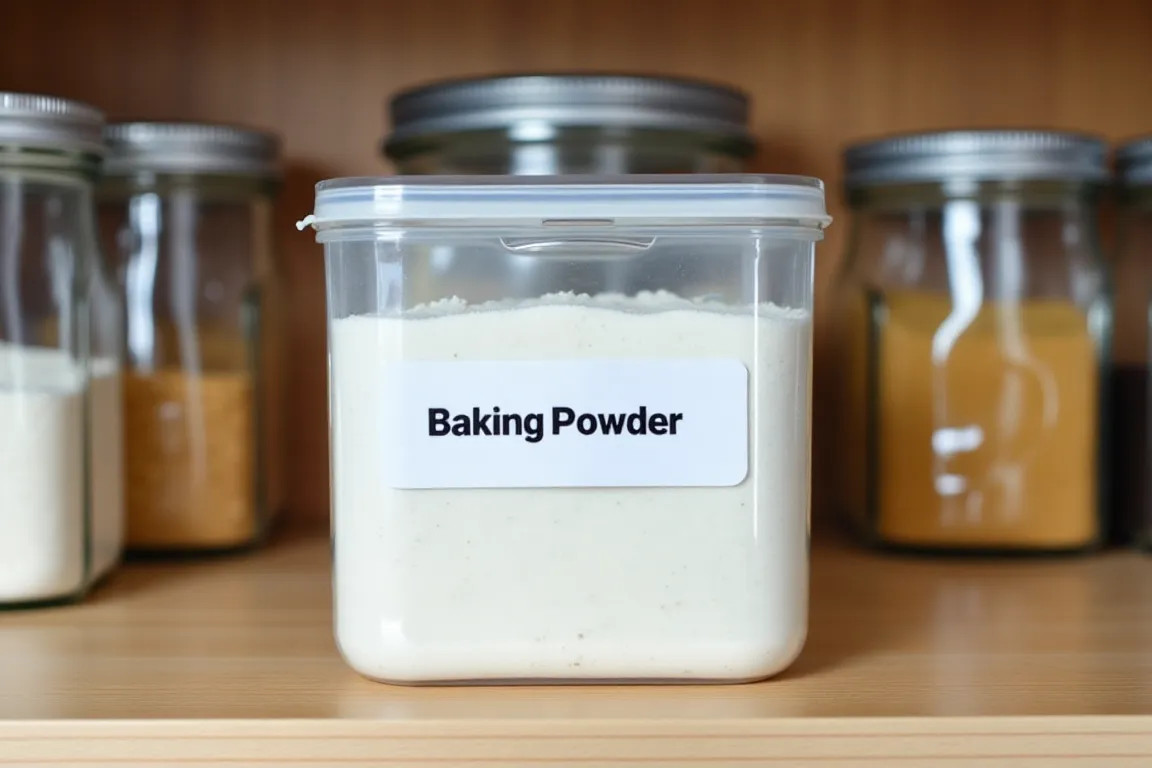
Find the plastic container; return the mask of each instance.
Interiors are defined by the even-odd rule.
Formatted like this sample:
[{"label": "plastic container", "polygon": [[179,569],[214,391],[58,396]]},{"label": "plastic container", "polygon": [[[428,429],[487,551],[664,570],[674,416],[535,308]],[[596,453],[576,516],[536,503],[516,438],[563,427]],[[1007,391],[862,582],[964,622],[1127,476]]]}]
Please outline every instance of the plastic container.
[{"label": "plastic container", "polygon": [[94,225],[93,184],[103,152],[103,115],[86,105],[51,97],[0,92],[0,500],[0,608],[78,599],[120,560],[123,538],[123,455],[121,430],[120,333],[122,317],[114,284],[99,256]]},{"label": "plastic container", "polygon": [[515,175],[688,173],[723,173],[741,171],[745,160],[756,150],[747,126],[749,107],[747,95],[731,87],[685,79],[614,74],[524,74],[433,82],[401,92],[390,101],[392,131],[383,146],[384,153],[402,174],[506,174]]},{"label": "plastic container", "polygon": [[[329,311],[336,636],[346,661],[366,677],[395,682],[592,680],[743,681],[770,676],[787,666],[802,646],[806,625],[812,280],[814,246],[827,222],[821,183],[800,177],[565,178],[351,179],[320,183],[312,222],[325,249]],[[581,266],[593,290],[582,296],[560,281],[529,293],[499,278],[534,260]],[[427,268],[448,248],[491,270],[497,288]],[[605,294],[595,276],[625,263],[633,291]]]},{"label": "plastic container", "polygon": [[1111,389],[1113,494],[1113,541],[1136,544],[1152,552],[1152,497],[1149,492],[1152,481],[1152,453],[1149,449],[1149,399],[1152,395],[1149,385],[1150,341],[1149,325],[1152,320],[1152,138],[1146,137],[1125,143],[1116,150],[1116,163],[1120,194],[1120,213],[1115,285],[1117,318]]},{"label": "plastic container", "polygon": [[100,225],[106,250],[117,255],[128,313],[127,333],[128,373],[125,384],[128,496],[128,546],[135,550],[196,552],[241,548],[260,542],[283,502],[282,359],[278,295],[272,247],[273,203],[279,180],[278,139],[268,134],[224,125],[138,122],[110,125],[106,133],[109,150],[99,194]]},{"label": "plastic container", "polygon": [[847,196],[854,212],[849,251],[837,290],[842,393],[840,502],[866,541],[889,547],[934,551],[1026,553],[1075,551],[1095,548],[1104,537],[1103,504],[1107,491],[1103,406],[1111,327],[1111,297],[1098,244],[1097,200],[1108,179],[1105,143],[1092,137],[1039,131],[959,131],[895,137],[849,147],[845,155]]}]

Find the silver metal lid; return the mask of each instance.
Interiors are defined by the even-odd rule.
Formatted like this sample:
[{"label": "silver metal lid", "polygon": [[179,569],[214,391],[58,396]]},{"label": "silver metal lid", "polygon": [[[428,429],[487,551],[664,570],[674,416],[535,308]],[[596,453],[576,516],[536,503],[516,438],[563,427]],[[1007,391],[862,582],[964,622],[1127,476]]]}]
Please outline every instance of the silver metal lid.
[{"label": "silver metal lid", "polygon": [[0,92],[0,147],[12,147],[26,149],[56,150],[96,155],[102,155],[104,151],[102,136],[104,117],[100,111],[83,103],[50,96],[4,92]]},{"label": "silver metal lid", "polygon": [[1148,136],[1126,142],[1117,147],[1115,155],[1117,175],[1122,184],[1135,186],[1152,184],[1152,136]]},{"label": "silver metal lid", "polygon": [[443,81],[403,91],[392,98],[390,108],[393,130],[384,148],[392,156],[402,144],[411,140],[442,134],[493,129],[506,130],[527,140],[547,140],[552,127],[596,127],[671,130],[712,134],[742,143],[750,153],[754,143],[747,129],[749,100],[740,90],[705,82],[674,78],[604,74],[549,74],[545,75],[519,75]]},{"label": "silver metal lid", "polygon": [[1103,140],[1093,136],[1075,133],[1027,130],[963,130],[896,136],[850,146],[844,151],[845,184],[848,188],[907,183],[933,183],[960,180],[986,181],[1057,180],[1103,182],[1108,179],[1107,146]]},{"label": "silver metal lid", "polygon": [[109,125],[105,131],[108,153],[104,166],[105,175],[122,175],[144,172],[235,175],[273,177],[279,176],[279,138],[273,134],[227,125],[171,122],[130,122]]}]

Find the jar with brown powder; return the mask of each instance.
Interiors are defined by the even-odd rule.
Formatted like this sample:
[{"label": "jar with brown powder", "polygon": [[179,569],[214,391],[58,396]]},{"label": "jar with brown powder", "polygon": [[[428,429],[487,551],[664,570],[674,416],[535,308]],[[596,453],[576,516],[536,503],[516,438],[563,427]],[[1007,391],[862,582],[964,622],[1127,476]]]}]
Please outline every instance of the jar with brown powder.
[{"label": "jar with brown powder", "polygon": [[843,369],[840,503],[868,541],[888,547],[935,551],[1048,552],[1090,549],[1102,542],[1107,481],[1102,416],[1113,304],[1098,246],[1096,201],[1108,177],[1105,144],[1093,137],[1045,131],[956,131],[895,137],[849,147],[846,156],[846,188],[854,216],[850,250],[838,286],[836,316]]},{"label": "jar with brown powder", "polygon": [[112,125],[105,132],[109,149],[99,203],[101,237],[109,254],[117,254],[127,313],[127,374],[125,384],[128,546],[136,550],[192,551],[237,549],[259,542],[282,503],[279,307],[271,249],[272,204],[278,181],[278,141],[273,135],[229,126],[138,122]]}]

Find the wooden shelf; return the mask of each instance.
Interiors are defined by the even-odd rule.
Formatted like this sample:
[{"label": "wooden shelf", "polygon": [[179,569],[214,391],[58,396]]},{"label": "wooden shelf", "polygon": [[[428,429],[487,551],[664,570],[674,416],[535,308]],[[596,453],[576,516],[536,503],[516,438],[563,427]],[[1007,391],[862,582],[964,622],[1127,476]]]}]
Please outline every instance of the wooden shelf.
[{"label": "wooden shelf", "polygon": [[323,534],[294,534],[253,555],[204,562],[130,563],[82,605],[0,615],[0,764],[53,761],[111,766],[195,763],[303,765],[457,765],[465,762],[532,765],[765,764],[796,766],[888,766],[979,761],[980,766],[1152,765],[1152,559],[1127,552],[1072,560],[985,561],[931,560],[883,557],[834,543],[818,545],[814,555],[811,630],[807,649],[793,668],[775,680],[755,685],[686,687],[406,688],[367,682],[342,665],[330,635],[329,544]]}]

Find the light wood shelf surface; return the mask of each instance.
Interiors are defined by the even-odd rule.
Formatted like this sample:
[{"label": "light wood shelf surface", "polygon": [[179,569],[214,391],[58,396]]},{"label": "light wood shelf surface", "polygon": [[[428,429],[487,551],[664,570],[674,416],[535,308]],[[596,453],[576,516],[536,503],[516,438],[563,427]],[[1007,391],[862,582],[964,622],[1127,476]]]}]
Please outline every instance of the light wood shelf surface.
[{"label": "light wood shelf surface", "polygon": [[1152,558],[1125,552],[1081,559],[1008,561],[935,560],[885,557],[830,543],[815,547],[810,638],[802,658],[778,679],[755,685],[717,686],[407,688],[367,682],[342,665],[330,634],[329,541],[321,534],[293,534],[252,555],[204,562],[131,563],[80,606],[0,614],[0,764],[153,765],[438,765],[481,764],[870,766],[909,765],[1116,766],[1152,766]]}]

